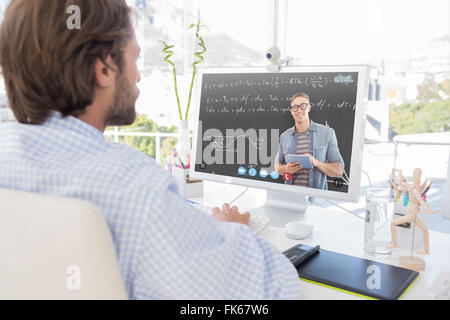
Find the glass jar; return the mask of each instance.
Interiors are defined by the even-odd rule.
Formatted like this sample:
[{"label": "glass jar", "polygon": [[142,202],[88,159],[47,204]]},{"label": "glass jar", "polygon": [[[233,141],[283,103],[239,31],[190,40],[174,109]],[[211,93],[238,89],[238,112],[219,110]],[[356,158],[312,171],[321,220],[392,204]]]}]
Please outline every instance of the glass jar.
[{"label": "glass jar", "polygon": [[384,256],[389,255],[393,252],[390,247],[392,243],[391,225],[393,214],[393,207],[394,203],[389,189],[381,188],[368,188],[366,192],[366,211],[365,220],[364,243],[364,252],[371,255],[380,255]]}]

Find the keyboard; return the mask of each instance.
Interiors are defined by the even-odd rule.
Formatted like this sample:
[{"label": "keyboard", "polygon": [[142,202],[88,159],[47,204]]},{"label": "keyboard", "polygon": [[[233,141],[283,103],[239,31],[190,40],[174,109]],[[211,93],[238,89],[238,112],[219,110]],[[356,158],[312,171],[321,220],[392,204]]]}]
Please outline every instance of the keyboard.
[{"label": "keyboard", "polygon": [[260,233],[261,232],[266,228],[269,223],[271,219],[269,217],[262,215],[251,215],[249,226],[250,230],[256,234]]},{"label": "keyboard", "polygon": [[430,286],[425,294],[421,299],[426,300],[450,300],[450,273],[447,271],[441,271]]},{"label": "keyboard", "polygon": [[[250,215],[250,219],[249,224],[248,226],[253,233],[258,234],[264,230],[270,222],[270,218],[266,216],[262,215]],[[212,207],[206,206],[202,204],[190,202],[193,206],[200,210],[209,214],[212,214]]]}]

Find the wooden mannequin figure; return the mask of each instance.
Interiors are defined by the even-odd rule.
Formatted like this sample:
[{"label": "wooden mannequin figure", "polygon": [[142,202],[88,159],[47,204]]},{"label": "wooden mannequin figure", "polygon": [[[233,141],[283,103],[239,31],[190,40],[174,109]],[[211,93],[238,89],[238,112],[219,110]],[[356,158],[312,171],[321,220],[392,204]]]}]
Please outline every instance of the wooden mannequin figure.
[{"label": "wooden mannequin figure", "polygon": [[395,220],[391,224],[391,228],[393,248],[397,247],[397,241],[396,226],[402,224],[412,222],[423,231],[424,246],[425,250],[417,253],[422,254],[430,254],[429,249],[429,236],[427,228],[417,216],[420,211],[420,204],[430,215],[437,212],[440,210],[432,210],[422,198],[422,194],[425,188],[426,180],[422,185],[420,182],[422,170],[416,167],[413,172],[413,183],[409,185],[403,177],[401,170],[394,170],[399,172],[400,190],[394,181],[390,182],[393,188],[398,192],[404,191],[408,192],[407,214],[404,216]]}]

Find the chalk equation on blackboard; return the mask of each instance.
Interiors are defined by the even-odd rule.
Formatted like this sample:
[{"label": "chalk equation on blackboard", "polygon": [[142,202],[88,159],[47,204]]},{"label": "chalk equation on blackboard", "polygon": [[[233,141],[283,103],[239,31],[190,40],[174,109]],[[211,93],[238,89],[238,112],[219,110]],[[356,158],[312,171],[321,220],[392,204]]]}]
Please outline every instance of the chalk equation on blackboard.
[{"label": "chalk equation on blackboard", "polygon": [[263,150],[265,146],[265,141],[263,137],[254,142],[248,135],[226,136],[221,135],[219,136],[204,136],[202,141],[208,142],[215,150],[220,151],[225,151],[229,152],[234,150],[235,141],[239,141],[239,139],[247,139],[251,146],[252,146],[257,150]]},{"label": "chalk equation on blackboard", "polygon": [[230,96],[224,95],[220,97],[206,97],[206,105],[212,105],[216,103],[238,103],[240,102],[246,104],[254,102],[262,102],[266,101],[271,102],[290,102],[291,97],[286,97],[278,96],[274,94],[270,94],[264,97],[260,94],[253,96],[250,94],[244,94],[240,96]]},{"label": "chalk equation on blackboard", "polygon": [[[271,113],[269,112],[278,113],[286,113],[290,112],[290,107],[288,106],[281,107],[276,105],[272,105],[268,106],[260,104],[258,105],[242,105],[230,106],[222,104],[218,104],[220,105],[206,106],[203,108],[206,113],[233,113],[237,116],[244,113]],[[312,109],[316,108],[320,110],[327,108],[331,108],[355,111],[356,105],[350,103],[346,100],[335,103],[329,103],[326,99],[322,99],[317,102],[311,102],[311,107]]]},{"label": "chalk equation on blackboard", "polygon": [[205,113],[234,113],[237,117],[241,114],[248,113],[259,113],[266,112],[285,113],[290,112],[289,107],[268,106],[264,106],[260,105],[261,106],[249,107],[240,106],[234,107],[223,106],[211,107],[205,107]]},{"label": "chalk equation on blackboard", "polygon": [[[266,96],[259,94],[253,96],[250,94],[244,94],[240,96],[231,96],[223,95],[219,97],[206,97],[206,107],[213,107],[217,104],[232,104],[241,103],[245,106],[255,103],[264,102],[279,102],[288,104],[291,100],[291,97],[279,96],[274,94],[270,94]],[[326,99],[322,99],[315,103],[316,102],[311,101],[311,107],[317,107],[321,110],[324,108],[336,108],[340,109],[342,108],[346,109],[348,108],[354,110],[355,106],[354,104],[350,104],[347,100],[334,104],[328,103]]]},{"label": "chalk equation on blackboard", "polygon": [[357,84],[351,75],[344,75],[340,74],[340,75],[329,78],[326,76],[319,75],[299,76],[286,76],[280,75],[269,77],[264,77],[256,80],[248,79],[226,81],[214,82],[205,82],[203,86],[204,90],[220,90],[238,88],[246,87],[249,88],[273,88],[278,89],[283,86],[289,86],[289,85],[310,87],[314,88],[323,88],[332,85],[342,85]]}]

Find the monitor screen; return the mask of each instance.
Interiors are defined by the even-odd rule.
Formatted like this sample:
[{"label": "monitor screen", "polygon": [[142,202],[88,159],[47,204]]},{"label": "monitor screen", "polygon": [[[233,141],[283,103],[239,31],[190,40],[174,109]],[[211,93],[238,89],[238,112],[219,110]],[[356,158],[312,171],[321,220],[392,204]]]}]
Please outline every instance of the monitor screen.
[{"label": "monitor screen", "polygon": [[195,165],[191,167],[191,174],[199,178],[277,190],[297,192],[309,195],[356,201],[359,194],[362,149],[364,134],[364,111],[367,94],[367,66],[284,67],[277,73],[269,73],[265,68],[205,69],[200,70],[197,86],[196,120],[198,120],[194,136],[194,153]]}]

